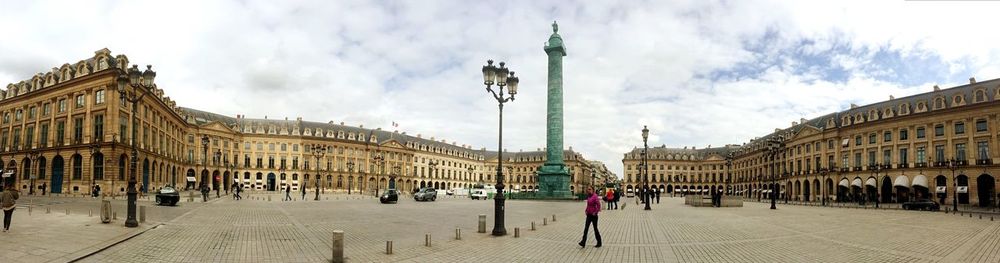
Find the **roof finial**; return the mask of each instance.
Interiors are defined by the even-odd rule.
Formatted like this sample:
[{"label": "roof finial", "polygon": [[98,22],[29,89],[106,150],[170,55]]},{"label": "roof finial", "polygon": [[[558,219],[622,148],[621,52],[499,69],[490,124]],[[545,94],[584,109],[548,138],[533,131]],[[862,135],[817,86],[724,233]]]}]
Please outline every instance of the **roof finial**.
[{"label": "roof finial", "polygon": [[558,33],[558,26],[555,20],[554,20],[552,25],[553,29],[553,33]]}]

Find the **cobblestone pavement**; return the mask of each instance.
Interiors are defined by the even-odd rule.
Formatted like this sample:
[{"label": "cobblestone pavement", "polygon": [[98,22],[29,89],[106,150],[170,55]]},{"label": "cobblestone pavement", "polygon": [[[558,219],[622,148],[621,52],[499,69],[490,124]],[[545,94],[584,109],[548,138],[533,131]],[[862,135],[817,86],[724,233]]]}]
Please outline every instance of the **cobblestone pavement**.
[{"label": "cobblestone pavement", "polygon": [[[600,219],[604,247],[594,248],[593,232],[586,248],[578,247],[583,223],[581,202],[546,202],[509,200],[507,208],[507,237],[494,237],[476,232],[478,214],[488,214],[487,233],[492,227],[492,201],[443,198],[435,202],[415,202],[403,196],[398,204],[381,205],[372,197],[325,195],[322,201],[281,202],[282,195],[253,194],[251,199],[236,202],[226,198],[204,204],[197,202],[170,209],[183,209],[158,218],[162,225],[85,258],[82,262],[327,262],[331,259],[331,232],[336,229],[345,230],[345,254],[349,262],[463,262],[501,259],[508,262],[1000,262],[1000,221],[942,213],[908,211],[835,208],[780,204],[777,210],[769,210],[767,203],[747,202],[743,208],[698,208],[683,206],[681,198],[665,198],[649,212],[631,202],[622,210],[602,211]],[[394,254],[385,255],[385,241],[394,241]],[[424,234],[432,235],[432,247],[424,246]],[[455,240],[455,228],[461,229],[462,240]],[[514,228],[520,228],[521,238],[513,237]],[[529,230],[532,220],[538,230]]]}]

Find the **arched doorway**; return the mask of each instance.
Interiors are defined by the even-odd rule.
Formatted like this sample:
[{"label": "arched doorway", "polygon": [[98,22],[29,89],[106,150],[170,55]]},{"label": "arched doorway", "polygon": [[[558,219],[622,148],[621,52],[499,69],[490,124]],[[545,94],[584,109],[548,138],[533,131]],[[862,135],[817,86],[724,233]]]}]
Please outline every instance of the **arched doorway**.
[{"label": "arched doorway", "polygon": [[425,181],[420,181],[419,187],[421,188],[425,188],[426,186],[426,185]]},{"label": "arched doorway", "polygon": [[850,183],[847,178],[843,178],[843,179],[839,181],[836,193],[836,198],[838,202],[847,202],[851,200],[850,197],[849,193],[850,187]]},{"label": "arched doorway", "polygon": [[62,189],[64,170],[64,159],[58,155],[53,158],[52,165],[52,175],[50,183],[50,193],[62,193]]},{"label": "arched doorway", "polygon": [[939,175],[935,177],[935,192],[938,199],[939,204],[944,205],[947,195],[947,178],[943,175]]},{"label": "arched doorway", "polygon": [[[5,177],[5,180],[4,185],[11,185],[15,184],[16,180],[16,175],[11,175],[13,176]],[[8,169],[13,169],[17,167],[16,164],[17,163],[13,160],[12,160],[8,163],[7,168]]]},{"label": "arched doorway", "polygon": [[993,207],[993,196],[995,196],[995,183],[994,179],[991,175],[983,174],[977,177],[977,194],[979,203],[977,204],[981,207]]},{"label": "arched doorway", "polygon": [[893,182],[889,176],[883,176],[881,182],[880,189],[880,197],[881,195],[880,201],[883,203],[889,203],[893,202],[892,197],[893,199]]},{"label": "arched doorway", "polygon": [[810,202],[811,200],[810,196],[811,196],[810,186],[809,185],[809,181],[807,180],[803,182],[802,189],[802,195],[803,199],[802,201],[806,202]]},{"label": "arched doorway", "polygon": [[438,182],[434,182],[434,187],[435,189],[439,189],[440,187],[438,186],[440,186]]},{"label": "arched doorway", "polygon": [[220,171],[216,170],[214,170],[212,176],[212,189],[220,189],[221,180]]},{"label": "arched doorway", "polygon": [[910,185],[908,177],[904,175],[900,175],[894,180],[893,187],[896,191],[895,195],[896,199],[895,201],[900,203],[909,201],[911,196],[910,191]]},{"label": "arched doorway", "polygon": [[196,189],[195,180],[196,182],[195,177],[196,175],[194,170],[192,169],[188,169],[185,177],[186,183],[185,190],[192,189]]},{"label": "arched doorway", "polygon": [[229,171],[225,171],[223,174],[224,181],[223,186],[226,190],[228,192],[231,187],[232,183],[232,178]]},{"label": "arched doorway", "polygon": [[922,175],[916,175],[913,180],[911,185],[913,192],[913,199],[918,200],[932,197],[929,194],[929,187],[927,177],[921,174]]},{"label": "arched doorway", "polygon": [[[958,203],[961,204],[969,204],[969,200],[968,185],[969,181],[967,176],[963,174],[964,175],[961,175],[957,176],[957,184],[959,188],[958,195]],[[963,192],[963,187],[965,188]]]},{"label": "arched doorway", "polygon": [[276,177],[274,173],[268,173],[267,178],[266,185],[267,183],[266,187],[268,191],[276,191]]}]

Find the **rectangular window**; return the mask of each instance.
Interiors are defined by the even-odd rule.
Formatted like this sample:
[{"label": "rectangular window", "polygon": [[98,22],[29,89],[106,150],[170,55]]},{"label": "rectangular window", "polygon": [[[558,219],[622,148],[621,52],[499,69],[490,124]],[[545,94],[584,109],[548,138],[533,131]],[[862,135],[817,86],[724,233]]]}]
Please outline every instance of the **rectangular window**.
[{"label": "rectangular window", "polygon": [[32,149],[32,145],[34,138],[34,126],[27,126],[25,132],[26,130],[25,137],[26,137],[25,142],[25,149]]},{"label": "rectangular window", "polygon": [[119,136],[122,143],[126,140],[124,139],[128,137],[127,135],[129,134],[127,130],[128,124],[128,120],[126,116],[120,116],[119,121]]},{"label": "rectangular window", "polygon": [[103,104],[105,101],[105,90],[101,89],[103,90],[97,90],[95,93],[95,104]]},{"label": "rectangular window", "polygon": [[918,127],[916,131],[916,136],[918,139],[922,139],[925,138],[925,128],[921,127]]},{"label": "rectangular window", "polygon": [[917,148],[917,158],[916,162],[919,163],[926,163],[926,158],[925,147],[921,146]]},{"label": "rectangular window", "polygon": [[908,130],[906,129],[901,129],[899,132],[899,140],[904,141],[908,139]]},{"label": "rectangular window", "polygon": [[980,160],[985,160],[989,159],[989,155],[988,150],[989,150],[988,146],[988,142],[984,141],[980,141],[982,142],[977,142],[977,146],[978,158]]},{"label": "rectangular window", "polygon": [[907,164],[908,162],[908,149],[906,148],[901,148],[899,151],[899,163],[902,164]]},{"label": "rectangular window", "polygon": [[81,108],[85,106],[84,94],[83,96],[82,94],[76,96],[76,100],[75,107],[77,108]]},{"label": "rectangular window", "polygon": [[981,119],[976,121],[976,131],[979,132],[986,132],[988,128],[987,126],[987,122],[985,119]]},{"label": "rectangular window", "polygon": [[935,159],[939,161],[937,162],[942,162],[946,161],[945,157],[944,156],[944,145],[935,145]]},{"label": "rectangular window", "polygon": [[869,151],[868,154],[868,165],[873,165],[875,164],[876,152],[874,151]]},{"label": "rectangular window", "polygon": [[890,142],[892,139],[892,133],[890,131],[886,131],[885,133],[884,131],[884,142]]},{"label": "rectangular window", "polygon": [[856,136],[855,140],[856,144],[854,145],[858,146],[862,145],[862,138],[859,134],[859,136]]},{"label": "rectangular window", "polygon": [[66,100],[64,99],[60,99],[58,102],[58,112],[61,113],[65,112],[66,110]]},{"label": "rectangular window", "polygon": [[244,150],[245,150],[249,151],[250,149],[250,144],[249,142],[245,142],[244,145]]},{"label": "rectangular window", "polygon": [[891,149],[885,149],[887,150],[883,150],[883,157],[882,159],[883,163],[887,164],[891,163]]},{"label": "rectangular window", "polygon": [[0,151],[6,151],[7,149],[7,143],[9,135],[10,135],[8,131],[3,131],[2,134],[2,138],[0,138]]},{"label": "rectangular window", "polygon": [[49,145],[48,141],[49,135],[49,124],[45,123],[40,125],[40,138],[39,145],[41,145],[41,147],[48,147]]},{"label": "rectangular window", "polygon": [[83,129],[83,118],[81,117],[76,117],[78,118],[74,118],[74,125],[73,130],[74,128],[73,139],[73,143],[78,144],[78,143],[82,143]]},{"label": "rectangular window", "polygon": [[103,140],[103,127],[104,123],[103,122],[104,120],[103,115],[94,115],[93,126],[94,124],[94,130],[93,139],[98,142],[104,141]]},{"label": "rectangular window", "polygon": [[12,145],[15,149],[19,149],[21,141],[20,134],[21,130],[19,128],[15,128],[13,131],[13,136]]},{"label": "rectangular window", "polygon": [[965,130],[964,122],[959,122],[955,124],[955,131],[954,131],[956,135],[964,134]]},{"label": "rectangular window", "polygon": [[33,107],[29,107],[28,114],[28,119],[31,120],[35,118],[37,109],[36,107],[32,106]]},{"label": "rectangular window", "polygon": [[869,135],[869,139],[868,143],[871,144],[875,144],[876,142],[876,135],[874,133]]},{"label": "rectangular window", "polygon": [[935,136],[938,137],[943,136],[944,134],[944,125],[940,125],[940,124],[935,126]]},{"label": "rectangular window", "polygon": [[42,107],[42,115],[44,116],[48,116],[51,112],[51,107],[49,103],[44,103]]},{"label": "rectangular window", "polygon": [[854,166],[857,167],[861,167],[862,159],[862,155],[859,151],[859,153],[855,153],[855,159]]},{"label": "rectangular window", "polygon": [[966,160],[966,144],[964,143],[958,143],[960,144],[956,144],[956,159],[960,161],[962,161]]},{"label": "rectangular window", "polygon": [[63,120],[58,120],[56,124],[56,146],[60,146],[64,145],[65,131],[65,121]]}]

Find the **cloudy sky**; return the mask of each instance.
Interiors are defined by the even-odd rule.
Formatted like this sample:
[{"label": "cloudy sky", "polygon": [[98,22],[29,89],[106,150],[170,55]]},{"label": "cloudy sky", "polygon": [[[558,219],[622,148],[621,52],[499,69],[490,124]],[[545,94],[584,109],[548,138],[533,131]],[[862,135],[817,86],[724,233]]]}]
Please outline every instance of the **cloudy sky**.
[{"label": "cloudy sky", "polygon": [[517,100],[505,106],[505,148],[511,151],[534,150],[545,145],[546,59],[542,46],[551,33],[551,22],[557,20],[569,54],[564,59],[565,143],[590,159],[603,161],[621,177],[621,154],[642,145],[640,131],[645,124],[651,129],[650,145],[680,147],[742,143],[802,118],[811,118],[847,108],[850,103],[863,104],[930,91],[935,84],[947,87],[966,83],[972,75],[982,80],[1000,77],[1000,34],[996,33],[998,2],[828,1],[209,1],[0,1],[0,84],[16,82],[65,63],[74,63],[107,46],[114,54],[126,54],[134,64],[153,64],[159,86],[180,105],[233,116],[303,119],[392,129],[391,122],[399,122],[398,130],[496,150],[497,104],[482,85],[480,69],[487,59],[505,61],[522,79]]}]

